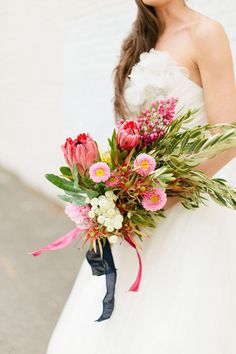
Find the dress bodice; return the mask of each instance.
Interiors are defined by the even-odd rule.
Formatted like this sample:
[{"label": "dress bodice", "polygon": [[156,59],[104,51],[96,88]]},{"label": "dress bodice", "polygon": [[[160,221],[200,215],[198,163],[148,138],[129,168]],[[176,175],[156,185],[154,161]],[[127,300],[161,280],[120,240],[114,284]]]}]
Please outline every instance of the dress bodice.
[{"label": "dress bodice", "polygon": [[133,66],[130,74],[125,83],[124,92],[124,96],[131,112],[132,117],[145,108],[149,106],[150,103],[157,99],[169,98],[171,96],[179,98],[177,110],[183,107],[186,109],[191,108],[198,108],[199,110],[196,114],[194,120],[189,123],[190,126],[207,123],[207,121],[203,91],[202,87],[190,80],[188,68],[178,65],[176,62],[166,51],[160,51],[152,48],[147,52],[140,53],[139,62]]}]

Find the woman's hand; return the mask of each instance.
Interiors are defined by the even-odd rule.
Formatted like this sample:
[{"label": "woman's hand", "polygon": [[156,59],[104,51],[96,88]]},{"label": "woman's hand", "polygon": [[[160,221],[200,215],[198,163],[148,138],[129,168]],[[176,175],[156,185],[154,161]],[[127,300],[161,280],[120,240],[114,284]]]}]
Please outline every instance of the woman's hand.
[{"label": "woman's hand", "polygon": [[179,201],[177,197],[168,197],[167,199],[167,203],[165,205],[164,209],[166,210],[170,208],[170,207],[174,205]]}]

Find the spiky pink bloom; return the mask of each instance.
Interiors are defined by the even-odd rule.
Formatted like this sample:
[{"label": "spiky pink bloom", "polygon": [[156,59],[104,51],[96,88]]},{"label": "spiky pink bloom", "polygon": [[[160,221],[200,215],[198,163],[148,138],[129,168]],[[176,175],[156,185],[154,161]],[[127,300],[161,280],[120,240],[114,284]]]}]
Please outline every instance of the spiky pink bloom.
[{"label": "spiky pink bloom", "polygon": [[87,205],[83,206],[78,206],[71,203],[68,203],[65,208],[65,214],[74,222],[78,225],[85,225],[89,224],[90,220],[88,214],[91,208],[91,207]]},{"label": "spiky pink bloom", "polygon": [[106,181],[106,186],[109,188],[113,188],[119,186],[119,180],[118,176],[117,176],[113,173],[111,173],[109,180]]},{"label": "spiky pink bloom", "polygon": [[156,166],[156,162],[154,158],[148,154],[142,153],[143,154],[139,154],[134,161],[134,167],[139,169],[137,171],[140,175],[145,176],[149,174],[154,170]]},{"label": "spiky pink bloom", "polygon": [[84,175],[86,171],[91,165],[93,163],[98,159],[98,150],[96,142],[92,139],[90,135],[84,133],[78,135],[76,139],[67,138],[65,143],[62,147],[65,159],[67,163],[71,170],[73,169],[73,165],[76,165],[80,175]]},{"label": "spiky pink bloom", "polygon": [[134,121],[125,121],[124,123],[119,125],[118,128],[118,133],[117,137],[118,143],[120,146],[122,150],[130,150],[135,147],[139,144],[141,138],[140,135],[140,130],[137,123]]},{"label": "spiky pink bloom", "polygon": [[110,170],[109,165],[103,162],[97,162],[90,166],[89,173],[90,177],[93,181],[97,183],[102,182],[106,182],[110,177]]},{"label": "spiky pink bloom", "polygon": [[168,125],[173,121],[175,114],[175,110],[178,99],[173,97],[163,100],[156,100],[150,105],[149,109],[145,109],[137,115],[137,124],[140,130],[140,134],[142,142],[142,147],[148,146],[150,144],[158,140],[163,138],[166,132]]},{"label": "spiky pink bloom", "polygon": [[164,190],[163,190],[159,188],[152,188],[152,190],[148,192],[146,192],[142,201],[142,204],[145,210],[151,211],[155,211],[159,210],[163,208],[167,201],[167,196]]},{"label": "spiky pink bloom", "polygon": [[119,129],[121,125],[124,125],[122,124],[126,121],[123,119],[119,119],[116,123],[117,128]]}]

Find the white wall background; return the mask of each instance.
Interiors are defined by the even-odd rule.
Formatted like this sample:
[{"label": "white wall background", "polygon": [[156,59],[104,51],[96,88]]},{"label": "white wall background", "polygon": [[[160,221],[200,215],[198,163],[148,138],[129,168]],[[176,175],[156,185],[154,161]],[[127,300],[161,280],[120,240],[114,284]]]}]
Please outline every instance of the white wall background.
[{"label": "white wall background", "polygon": [[[113,127],[112,102],[113,95],[112,78],[112,71],[117,62],[122,38],[126,35],[135,16],[136,11],[134,0],[32,0],[0,0],[0,164],[16,173],[28,183],[46,193],[55,194],[56,190],[43,177],[44,173],[51,171],[56,172],[59,165],[63,163],[60,145],[68,134],[73,136],[82,131],[89,131],[101,144],[110,133]],[[236,58],[236,25],[234,21],[236,13],[236,0],[190,0],[189,5],[204,13],[221,21],[230,37],[233,51]]]}]

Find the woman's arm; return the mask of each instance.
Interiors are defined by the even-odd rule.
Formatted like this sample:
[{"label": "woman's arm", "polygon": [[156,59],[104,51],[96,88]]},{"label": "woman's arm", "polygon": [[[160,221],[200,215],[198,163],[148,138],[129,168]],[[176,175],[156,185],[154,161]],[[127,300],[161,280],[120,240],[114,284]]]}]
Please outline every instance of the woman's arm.
[{"label": "woman's arm", "polygon": [[[234,74],[232,55],[228,39],[223,27],[215,21],[210,20],[195,29],[193,39],[194,43],[196,63],[199,69],[202,81],[205,103],[206,111],[209,124],[230,123],[236,121],[236,88]],[[236,156],[236,148],[232,148],[198,165],[196,169],[202,170],[205,174],[211,177],[232,159]],[[169,198],[166,207],[167,209],[178,201],[176,198]]]},{"label": "woman's arm", "polygon": [[[206,22],[206,24],[199,26],[196,31],[194,41],[196,63],[199,69],[202,81],[205,104],[209,124],[225,123],[236,122],[236,89],[232,55],[228,38],[222,26],[216,21],[211,20]],[[210,177],[212,176],[235,156],[236,156],[236,148],[232,148],[201,164],[197,168],[201,170]]]}]

